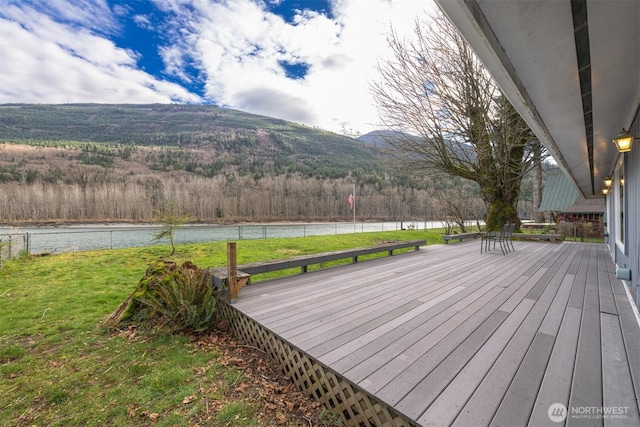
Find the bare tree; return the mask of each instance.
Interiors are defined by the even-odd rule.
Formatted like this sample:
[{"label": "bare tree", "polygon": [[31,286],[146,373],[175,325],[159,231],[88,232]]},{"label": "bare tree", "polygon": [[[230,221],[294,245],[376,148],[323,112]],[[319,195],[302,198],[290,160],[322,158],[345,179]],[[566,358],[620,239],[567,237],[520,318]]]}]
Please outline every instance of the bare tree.
[{"label": "bare tree", "polygon": [[80,164],[70,169],[70,173],[73,180],[80,188],[82,192],[82,218],[91,217],[91,215],[88,197],[88,187],[96,183],[104,180],[105,172],[104,168],[96,165],[86,165]]},{"label": "bare tree", "polygon": [[392,32],[389,42],[394,57],[377,65],[382,79],[371,86],[383,126],[394,131],[388,141],[403,168],[418,173],[426,173],[433,169],[474,181],[480,186],[481,195],[487,209],[486,223],[489,230],[497,229],[505,222],[515,222],[519,225],[517,206],[522,178],[536,163],[545,159],[546,153],[537,160],[533,154],[534,148],[541,146],[524,121],[501,93],[495,82],[455,28],[441,12],[436,12],[426,21],[415,20],[415,40],[409,41],[401,39],[396,32]]},{"label": "bare tree", "polygon": [[452,234],[454,226],[458,226],[463,234],[466,232],[467,221],[474,219],[477,225],[479,218],[485,216],[484,207],[479,197],[475,195],[462,185],[461,187],[438,191],[434,193],[434,198],[437,202],[439,206],[438,215],[445,223],[445,234]]}]

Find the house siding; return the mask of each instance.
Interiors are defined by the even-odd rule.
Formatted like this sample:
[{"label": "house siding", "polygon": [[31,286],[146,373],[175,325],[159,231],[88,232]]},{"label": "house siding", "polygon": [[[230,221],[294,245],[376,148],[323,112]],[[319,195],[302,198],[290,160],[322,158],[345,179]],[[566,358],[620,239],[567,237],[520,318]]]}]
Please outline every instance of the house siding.
[{"label": "house siding", "polygon": [[[607,229],[610,237],[608,243],[616,265],[620,268],[626,268],[631,270],[631,281],[628,282],[629,288],[635,300],[636,305],[640,306],[640,207],[640,145],[636,139],[633,144],[631,152],[624,154],[625,202],[625,240],[624,249],[617,245],[614,237],[616,234],[614,217],[616,219],[615,204],[612,200],[607,200],[606,208],[607,222]],[[640,137],[640,109],[638,109],[632,125],[630,131],[636,138]]]}]

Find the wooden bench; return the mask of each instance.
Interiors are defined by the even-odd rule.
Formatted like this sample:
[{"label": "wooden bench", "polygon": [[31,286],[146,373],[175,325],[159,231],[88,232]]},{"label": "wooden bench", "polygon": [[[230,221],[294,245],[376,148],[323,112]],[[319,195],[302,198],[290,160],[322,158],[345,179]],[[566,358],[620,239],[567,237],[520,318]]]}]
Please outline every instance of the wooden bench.
[{"label": "wooden bench", "polygon": [[[412,248],[417,251],[420,246],[426,244],[426,240],[414,240],[400,242],[386,243],[370,247],[349,249],[320,253],[297,256],[285,259],[278,259],[266,261],[250,263],[237,266],[237,271],[238,291],[245,285],[251,284],[251,275],[260,274],[300,267],[302,273],[307,272],[310,265],[351,258],[353,263],[358,262],[358,257],[383,252],[387,252],[388,256],[392,256],[394,251],[401,249]],[[208,273],[212,279],[213,285],[220,289],[228,288],[228,271],[227,267],[216,268],[208,269]],[[238,296],[236,295],[229,295],[232,301]]]},{"label": "wooden bench", "polygon": [[531,240],[554,241],[559,241],[563,240],[561,235],[553,234],[540,234],[518,233],[513,233],[513,237],[523,240]]},{"label": "wooden bench", "polygon": [[477,238],[482,236],[483,232],[470,232],[468,233],[462,233],[446,235],[443,235],[444,243],[448,244],[450,240],[457,240],[462,241],[465,239],[472,238],[477,239]]}]

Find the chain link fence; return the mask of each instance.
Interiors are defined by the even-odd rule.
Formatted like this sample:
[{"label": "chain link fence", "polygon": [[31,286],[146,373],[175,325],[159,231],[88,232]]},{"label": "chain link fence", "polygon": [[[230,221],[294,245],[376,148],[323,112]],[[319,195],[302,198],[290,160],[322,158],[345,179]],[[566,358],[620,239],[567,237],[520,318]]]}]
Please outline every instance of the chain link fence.
[{"label": "chain link fence", "polygon": [[[35,254],[43,254],[132,247],[139,247],[169,243],[165,240],[154,240],[154,235],[161,230],[161,226],[103,226],[99,227],[52,227],[23,231],[19,230],[3,234],[0,229],[0,260],[13,259],[22,253]],[[406,221],[380,222],[309,223],[301,224],[265,224],[226,226],[210,225],[185,225],[173,231],[176,244],[218,241],[280,238],[387,231],[410,229],[420,230],[444,227],[441,221],[407,220]]]}]

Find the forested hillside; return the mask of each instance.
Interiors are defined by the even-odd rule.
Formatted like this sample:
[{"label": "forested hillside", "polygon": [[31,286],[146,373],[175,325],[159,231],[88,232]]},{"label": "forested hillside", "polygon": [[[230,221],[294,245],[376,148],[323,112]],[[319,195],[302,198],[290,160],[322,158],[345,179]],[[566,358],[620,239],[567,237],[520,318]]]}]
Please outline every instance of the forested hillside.
[{"label": "forested hillside", "polygon": [[[62,142],[92,142],[128,146],[151,146],[182,150],[180,155],[177,150],[165,150],[166,155],[157,162],[159,168],[168,169],[201,168],[201,173],[210,176],[217,174],[223,163],[237,168],[241,174],[265,171],[278,175],[298,172],[306,176],[343,177],[350,171],[381,172],[380,151],[351,138],[281,120],[208,105],[112,105],[90,104],[42,105],[0,105],[0,141],[27,142],[31,144],[57,146]],[[189,149],[208,153],[206,160],[191,156]],[[116,155],[127,154],[122,146]],[[103,150],[102,155],[110,155]]]},{"label": "forested hillside", "polygon": [[[442,217],[440,198],[453,191],[460,197],[472,199],[477,190],[473,184],[445,177],[418,179],[407,176],[387,162],[383,144],[371,139],[368,143],[285,121],[212,106],[190,105],[111,105],[78,104],[74,105],[0,105],[0,221],[6,223],[25,221],[150,221],[170,205],[202,222],[350,220],[352,215],[347,202],[348,193],[356,186],[356,215],[358,220],[373,220]],[[482,206],[468,207],[481,212]]]}]

